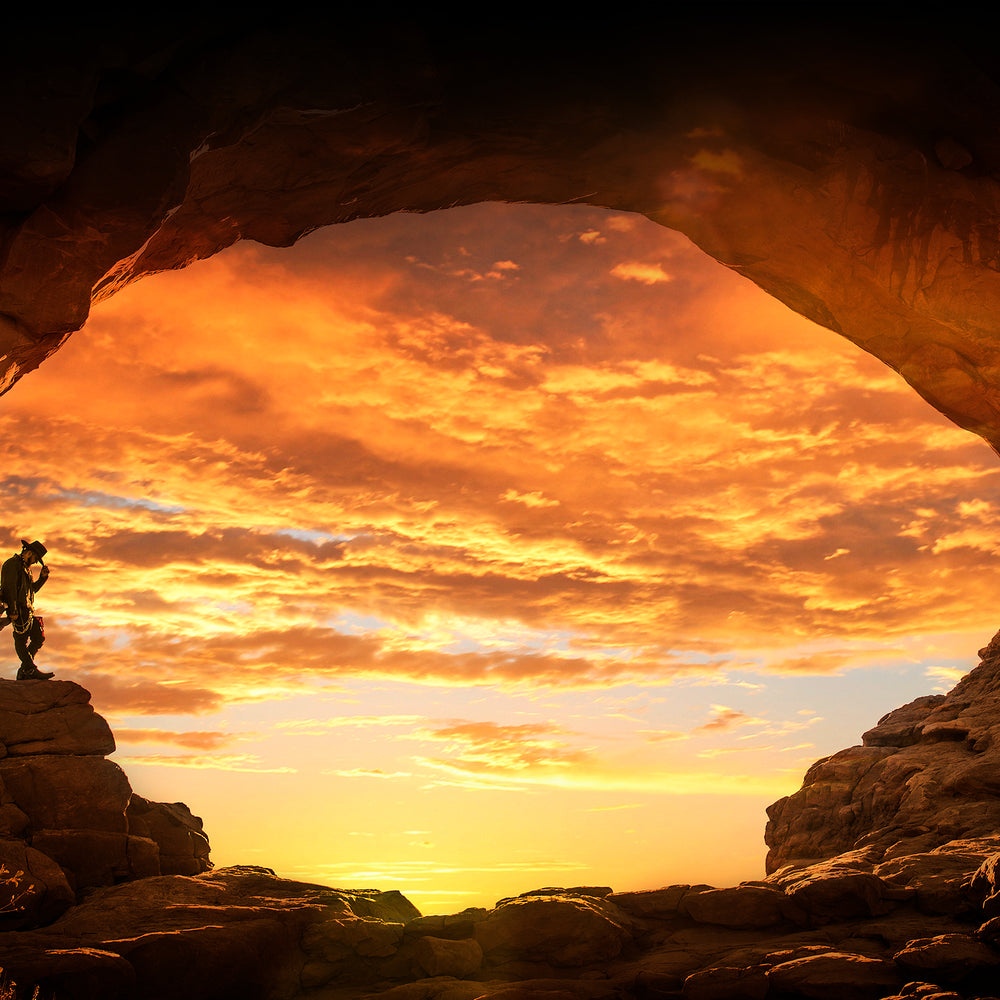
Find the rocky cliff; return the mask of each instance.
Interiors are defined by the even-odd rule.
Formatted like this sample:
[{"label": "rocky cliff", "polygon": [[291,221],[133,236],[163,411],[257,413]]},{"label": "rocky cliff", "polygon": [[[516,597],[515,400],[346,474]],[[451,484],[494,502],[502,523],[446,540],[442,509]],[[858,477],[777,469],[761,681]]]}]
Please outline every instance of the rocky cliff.
[{"label": "rocky cliff", "polygon": [[767,862],[768,872],[790,863],[802,865],[850,851],[873,862],[921,854],[957,838],[990,837],[1000,833],[1000,633],[979,654],[982,661],[949,694],[922,697],[886,715],[863,736],[863,745],[846,749],[815,763],[807,772],[801,790],[769,807],[765,839],[770,849]]},{"label": "rocky cliff", "polygon": [[0,392],[41,362],[85,321],[91,302],[150,272],[181,267],[246,238],[283,247],[319,226],[399,211],[424,211],[480,201],[580,202],[640,213],[686,234],[707,252],[803,314],[849,338],[897,370],[938,409],[1000,448],[1000,141],[1000,60],[974,18],[952,6],[923,22],[917,9],[870,4],[855,18],[827,5],[756,5],[662,5],[634,18],[510,16],[481,29],[435,5],[416,6],[405,16],[359,5],[327,17],[290,8],[242,9],[237,23],[203,9],[197,17],[148,20],[41,15],[33,26],[6,22],[0,53]]},{"label": "rocky cliff", "polygon": [[0,682],[0,724],[6,756],[0,760],[3,880],[0,967],[25,998],[35,991],[64,1000],[354,1000],[377,996],[389,1000],[903,1000],[979,1000],[1000,994],[1000,852],[993,733],[1000,730],[1000,634],[981,652],[982,662],[948,695],[923,698],[884,717],[863,744],[813,765],[801,790],[771,807],[767,836],[771,851],[766,878],[726,888],[687,884],[618,894],[608,887],[547,888],[453,915],[423,916],[398,892],[339,889],[284,880],[262,867],[208,870],[207,843],[198,821],[181,805],[164,806],[131,797],[124,774],[103,756],[114,747],[108,727],[91,709],[86,691],[69,682]]},{"label": "rocky cliff", "polygon": [[69,681],[0,681],[0,931],[49,922],[75,904],[79,894],[97,887],[164,874],[194,875],[209,869],[209,846],[200,822],[184,805],[152,803],[134,794],[122,769],[105,757],[116,749],[109,724],[92,710],[89,692]]}]

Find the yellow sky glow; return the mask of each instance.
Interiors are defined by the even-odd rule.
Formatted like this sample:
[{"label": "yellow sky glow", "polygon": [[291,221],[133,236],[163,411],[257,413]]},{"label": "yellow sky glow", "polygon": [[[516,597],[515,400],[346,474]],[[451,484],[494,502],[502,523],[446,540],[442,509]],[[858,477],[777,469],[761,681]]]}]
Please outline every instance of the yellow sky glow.
[{"label": "yellow sky glow", "polygon": [[120,760],[141,795],[188,802],[205,820],[217,863],[265,863],[295,877],[389,880],[424,906],[450,910],[566,879],[630,890],[676,881],[728,883],[761,875],[764,804],[794,790],[811,760],[852,743],[889,708],[954,682],[994,630],[997,462],[987,447],[931,410],[892,372],[702,256],[681,237],[639,218],[582,207],[482,206],[424,217],[398,216],[317,232],[289,251],[241,245],[184,271],[151,277],[99,305],[83,332],[0,401],[0,426],[11,455],[3,495],[8,549],[27,536],[44,539],[54,573],[38,602],[50,637],[39,663],[85,685],[118,734]]}]

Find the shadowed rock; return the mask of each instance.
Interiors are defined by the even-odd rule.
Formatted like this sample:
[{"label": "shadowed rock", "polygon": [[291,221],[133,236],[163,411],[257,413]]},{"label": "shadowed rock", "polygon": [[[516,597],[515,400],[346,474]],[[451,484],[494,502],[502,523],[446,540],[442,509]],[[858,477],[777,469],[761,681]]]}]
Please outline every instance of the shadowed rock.
[{"label": "shadowed rock", "polygon": [[[1000,975],[1000,832],[982,833],[976,802],[990,794],[967,773],[990,755],[999,718],[1000,635],[982,651],[982,664],[949,693],[891,713],[865,737],[875,742],[810,768],[803,793],[826,777],[843,803],[863,805],[832,813],[833,839],[813,824],[808,811],[829,792],[824,787],[784,800],[790,843],[827,847],[839,838],[852,849],[821,858],[795,856],[764,879],[726,888],[686,884],[617,894],[605,886],[547,887],[454,915],[422,916],[400,892],[338,889],[280,879],[270,868],[238,867],[189,875],[155,873],[164,858],[205,859],[202,825],[184,806],[157,804],[124,793],[103,757],[42,754],[0,760],[8,831],[19,831],[0,844],[0,966],[27,999],[36,986],[74,1000],[358,1000],[377,996],[390,1000],[978,1000],[991,995]],[[124,838],[131,867],[118,884],[97,885],[114,864]],[[71,817],[86,820],[73,861]],[[133,859],[145,858],[150,877],[138,878]],[[944,787],[953,812],[942,825],[935,820],[944,810]],[[890,780],[900,773],[921,778],[898,787]],[[941,840],[970,818],[965,836]],[[92,887],[77,897],[73,887],[87,876]],[[33,805],[24,789],[48,789]],[[62,695],[48,682],[40,682],[56,703]],[[902,768],[890,766],[901,755],[911,760]],[[36,714],[44,729],[45,705]]]},{"label": "shadowed rock", "polygon": [[78,891],[145,876],[167,873],[198,874],[210,867],[209,846],[200,822],[184,805],[153,803],[134,795],[123,769],[103,756],[114,751],[116,745],[106,721],[92,710],[88,691],[70,681],[0,681],[0,746],[6,749],[0,767],[0,928],[20,927],[49,922],[74,902]]},{"label": "shadowed rock", "polygon": [[106,721],[95,713],[91,705],[89,692],[73,682],[51,680],[46,684],[0,682],[0,757],[38,755],[109,755],[116,749],[113,735]]},{"label": "shadowed rock", "polygon": [[943,414],[1000,444],[1000,355],[996,305],[1000,291],[1000,141],[1000,61],[973,19],[869,8],[861,26],[800,5],[792,18],[776,4],[645,12],[640,30],[628,19],[530,16],[472,30],[467,20],[426,5],[393,17],[360,9],[300,18],[291,10],[242,11],[238,24],[211,15],[129,25],[49,18],[22,29],[8,23],[0,74],[0,390],[45,360],[86,318],[92,303],[147,273],[182,267],[245,238],[285,247],[316,227],[398,211],[425,211],[489,200],[588,204],[641,213],[674,229],[793,308],[886,361]]},{"label": "shadowed rock", "polygon": [[945,696],[922,698],[890,713],[864,736],[864,745],[846,749],[814,764],[806,774],[801,790],[769,807],[765,839],[770,848],[766,864],[770,873],[787,864],[802,865],[852,851],[863,851],[869,862],[928,852],[953,840],[995,836],[1000,830],[1000,642],[996,636],[980,653],[981,663]]}]

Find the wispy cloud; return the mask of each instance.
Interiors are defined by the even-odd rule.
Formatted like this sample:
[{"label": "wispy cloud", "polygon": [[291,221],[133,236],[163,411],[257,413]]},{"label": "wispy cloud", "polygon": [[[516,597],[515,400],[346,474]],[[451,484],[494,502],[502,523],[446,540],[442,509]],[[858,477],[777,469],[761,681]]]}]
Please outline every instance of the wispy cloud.
[{"label": "wispy cloud", "polygon": [[[992,528],[1000,469],[984,444],[938,417],[890,370],[761,298],[693,253],[678,235],[611,213],[523,209],[509,246],[497,206],[427,221],[418,241],[401,218],[304,240],[294,265],[277,252],[244,245],[189,270],[136,284],[97,308],[85,332],[3,398],[0,431],[10,450],[0,500],[19,522],[0,526],[0,544],[16,549],[23,534],[45,539],[54,575],[38,600],[50,633],[43,662],[87,685],[136,761],[155,766],[272,770],[269,755],[238,754],[215,720],[188,725],[177,718],[294,705],[298,718],[259,727],[269,740],[308,741],[368,731],[400,752],[389,760],[324,760],[326,776],[500,789],[557,787],[696,791],[707,780],[733,794],[776,787],[771,776],[683,770],[682,755],[769,745],[780,754],[802,738],[780,712],[766,718],[754,698],[761,675],[807,678],[915,662],[909,636],[976,632],[1000,585]],[[322,718],[309,699],[354,685],[406,684],[441,692],[602,696],[631,686],[658,693],[680,682],[727,688],[686,718],[660,715],[634,703],[609,706],[601,725],[500,719],[439,718],[400,700],[378,715],[369,704]],[[740,166],[724,155],[700,165],[720,184]],[[139,755],[141,747],[192,752]]]},{"label": "wispy cloud", "polygon": [[171,755],[150,754],[146,755],[133,755],[116,756],[115,760],[123,766],[134,767],[149,766],[209,770],[234,771],[273,774],[295,774],[296,768],[287,766],[271,767],[263,766],[258,756],[253,754]]}]

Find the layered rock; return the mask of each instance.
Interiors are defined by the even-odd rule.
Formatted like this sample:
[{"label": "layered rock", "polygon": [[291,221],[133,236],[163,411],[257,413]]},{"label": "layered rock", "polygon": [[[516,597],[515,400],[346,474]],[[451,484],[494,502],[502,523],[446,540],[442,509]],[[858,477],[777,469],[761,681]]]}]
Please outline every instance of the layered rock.
[{"label": "layered rock", "polygon": [[770,846],[766,867],[770,873],[787,864],[803,865],[853,850],[873,862],[923,855],[952,840],[995,836],[1000,830],[1000,633],[980,653],[981,662],[947,695],[923,697],[888,714],[863,736],[862,745],[846,749],[814,764],[805,776],[801,790],[769,807],[765,841]]},{"label": "layered rock", "polygon": [[108,1000],[119,997],[207,1000],[225,996],[286,997],[296,994],[304,983],[371,981],[402,936],[403,922],[418,913],[399,893],[347,893],[278,878],[267,868],[234,868],[192,877],[172,876],[152,877],[94,891],[87,899],[44,928],[0,935],[0,966],[24,991],[39,987],[62,996]]},{"label": "layered rock", "polygon": [[[90,888],[75,905],[69,870],[36,847],[36,822],[56,825],[83,814],[92,825],[111,824],[131,841],[156,848],[158,858],[203,858],[177,850],[184,830],[199,825],[181,805],[162,806],[134,797],[116,813],[122,795],[99,754],[29,754],[0,760],[0,772],[25,802],[26,768],[40,761],[60,761],[70,769],[38,772],[50,783],[44,801],[12,806],[26,817],[20,836],[0,842],[14,922],[0,937],[0,967],[27,999],[36,988],[73,1000],[213,1000],[232,997],[278,1000],[382,996],[387,1000],[848,1000],[983,1000],[1000,984],[1000,834],[975,802],[990,804],[989,784],[971,780],[994,744],[990,734],[1000,717],[999,636],[982,653],[982,664],[947,696],[924,699],[889,715],[865,737],[874,759],[848,753],[833,771],[811,768],[805,788],[771,810],[786,823],[768,830],[783,863],[763,879],[727,888],[688,884],[621,894],[600,886],[541,889],[460,914],[423,916],[399,892],[335,889],[280,879],[269,869],[244,867],[139,878],[134,866],[119,883]],[[33,718],[14,746],[93,747],[67,724],[58,739],[39,736],[61,728],[45,715],[73,705],[80,727],[99,733],[77,688],[47,682],[19,682],[3,703]],[[810,811],[826,792],[815,776],[836,773],[836,793],[862,805],[833,811],[833,834],[818,833]],[[105,775],[105,797],[91,793],[90,814],[47,798],[58,790],[51,773],[63,776],[59,793],[70,797],[72,775],[85,788]],[[922,773],[909,765],[892,769],[887,762],[901,753],[930,771],[926,781],[895,787],[894,775]],[[940,747],[962,748],[963,755],[937,755]],[[96,850],[83,863],[98,871]],[[951,839],[964,816],[971,825]],[[945,817],[945,794],[955,811]],[[103,730],[92,740],[107,746]]]},{"label": "layered rock", "polygon": [[984,922],[983,902],[995,893],[1000,840],[977,870],[954,876],[952,889],[966,901],[965,918],[926,909],[914,889],[845,864],[800,872],[794,884],[773,880],[725,889],[680,885],[650,891],[589,896],[569,890],[532,892],[494,907],[446,917],[421,917],[399,893],[355,892],[287,881],[262,868],[225,869],[192,877],[158,877],[101,889],[46,928],[0,935],[0,965],[25,989],[37,987],[80,999],[215,1000],[220,997],[281,998],[384,996],[388,1000],[473,1000],[484,997],[508,1000],[544,995],[544,1000],[735,1000],[870,1000],[951,992],[958,998],[979,997],[1000,977],[997,918]]},{"label": "layered rock", "polygon": [[116,748],[108,723],[92,710],[89,692],[69,681],[0,681],[0,928],[29,926],[50,921],[74,902],[79,891],[136,878],[167,873],[197,874],[210,868],[208,845],[199,821],[183,805],[151,803],[134,795],[128,780],[119,766],[105,757]]},{"label": "layered rock", "polygon": [[760,8],[644,14],[641,27],[606,19],[532,17],[468,36],[466,23],[426,6],[402,19],[340,10],[327,23],[313,11],[301,25],[290,12],[242,13],[237,26],[208,17],[149,27],[44,22],[34,34],[7,26],[12,45],[0,68],[0,390],[41,362],[84,322],[93,301],[148,273],[184,266],[245,238],[284,246],[320,226],[397,211],[424,211],[487,200],[591,204],[640,213],[686,234],[698,245],[795,309],[857,343],[893,367],[941,412],[1000,446],[997,225],[1000,220],[1000,143],[996,142],[1000,70],[994,49],[981,44],[975,21],[940,17],[922,28],[914,13],[867,10],[861,31],[816,8],[817,19]]}]

